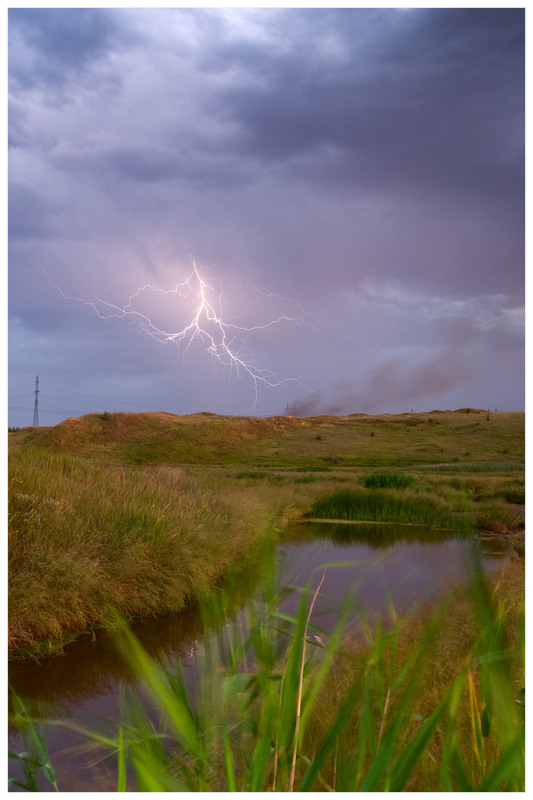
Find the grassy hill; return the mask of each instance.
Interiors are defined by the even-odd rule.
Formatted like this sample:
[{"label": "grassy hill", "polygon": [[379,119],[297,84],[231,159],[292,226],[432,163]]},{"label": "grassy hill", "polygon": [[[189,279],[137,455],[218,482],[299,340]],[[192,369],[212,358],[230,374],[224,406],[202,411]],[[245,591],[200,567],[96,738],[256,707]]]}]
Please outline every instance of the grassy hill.
[{"label": "grassy hill", "polygon": [[502,468],[523,464],[525,415],[521,413],[489,413],[479,410],[437,411],[426,414],[324,416],[301,418],[283,416],[266,418],[220,416],[208,413],[180,416],[159,412],[137,414],[119,413],[90,414],[80,418],[69,418],[55,427],[25,428],[9,435],[11,443],[80,455],[105,457],[124,464],[184,464],[199,465],[232,464],[268,467],[353,467],[378,466],[403,467],[415,465],[492,463]]}]

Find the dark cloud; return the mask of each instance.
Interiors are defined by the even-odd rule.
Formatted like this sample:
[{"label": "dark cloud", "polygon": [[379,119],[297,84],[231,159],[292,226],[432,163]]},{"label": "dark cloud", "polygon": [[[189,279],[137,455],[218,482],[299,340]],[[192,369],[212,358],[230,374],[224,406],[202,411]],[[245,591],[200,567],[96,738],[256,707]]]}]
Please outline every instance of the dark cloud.
[{"label": "dark cloud", "polygon": [[[361,26],[359,9],[335,13],[339,49],[344,48],[344,55],[335,68],[324,73],[311,67],[318,24],[305,52],[299,47],[277,58],[275,52],[269,57],[275,68],[265,69],[266,55],[260,61],[262,72],[268,74],[268,85],[231,87],[217,98],[220,111],[237,120],[244,131],[237,145],[261,159],[288,162],[307,151],[322,159],[324,147],[344,157],[330,159],[334,180],[341,171],[354,184],[400,191],[407,185],[439,186],[440,192],[451,191],[476,195],[505,190],[523,178],[523,136],[513,143],[508,141],[508,129],[523,126],[524,58],[523,11],[513,9],[502,15],[492,10],[407,13],[403,22],[380,29],[380,36],[373,35],[373,50],[360,52],[357,30]],[[307,20],[322,21],[322,11],[315,11]],[[246,54],[238,53],[241,69],[246,70]],[[254,59],[251,70],[258,68]]]},{"label": "dark cloud", "polygon": [[[107,53],[116,41],[117,27],[113,16],[103,9],[75,8],[66,9],[12,8],[9,12],[9,27],[12,45],[10,52],[10,77],[20,89],[36,88],[45,84],[61,84],[73,78],[73,74],[79,75],[88,64]],[[18,46],[24,47],[26,57],[20,60]]]},{"label": "dark cloud", "polygon": [[118,172],[121,177],[144,183],[148,183],[173,179],[180,171],[180,164],[174,153],[155,152],[151,150],[129,148],[109,153],[106,160],[111,167]]}]

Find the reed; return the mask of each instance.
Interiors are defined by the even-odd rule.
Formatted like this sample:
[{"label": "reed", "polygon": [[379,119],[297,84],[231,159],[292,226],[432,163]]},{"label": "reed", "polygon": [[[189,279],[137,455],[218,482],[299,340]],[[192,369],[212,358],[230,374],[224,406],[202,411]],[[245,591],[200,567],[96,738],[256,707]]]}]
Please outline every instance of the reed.
[{"label": "reed", "polygon": [[[391,607],[389,623],[361,618],[361,634],[351,643],[344,638],[342,610],[335,630],[328,638],[313,625],[310,612],[319,588],[298,590],[300,601],[293,615],[278,610],[290,590],[266,583],[262,599],[248,604],[240,614],[228,616],[223,592],[204,609],[206,629],[212,630],[215,618],[226,621],[196,654],[196,694],[189,691],[179,664],[171,667],[156,665],[124,625],[122,653],[136,669],[142,690],[150,695],[150,713],[144,711],[135,692],[125,696],[115,734],[84,731],[99,753],[114,763],[117,790],[166,791],[524,791],[524,618],[520,587],[524,572],[516,562],[512,573],[490,586],[479,570],[469,588],[449,596],[437,610],[397,618]],[[35,771],[52,769],[45,756],[34,762]],[[19,713],[19,721],[31,732],[27,718]]]},{"label": "reed", "polygon": [[411,486],[416,482],[414,476],[406,473],[380,472],[382,473],[374,473],[370,475],[364,476],[362,480],[363,484],[366,488],[403,488]]},{"label": "reed", "polygon": [[445,505],[435,497],[405,496],[377,489],[370,491],[346,488],[324,496],[314,503],[309,515],[311,518],[323,519],[359,521],[392,522],[407,524],[426,525],[434,528],[468,530],[473,526],[471,520],[466,517],[454,516]]}]

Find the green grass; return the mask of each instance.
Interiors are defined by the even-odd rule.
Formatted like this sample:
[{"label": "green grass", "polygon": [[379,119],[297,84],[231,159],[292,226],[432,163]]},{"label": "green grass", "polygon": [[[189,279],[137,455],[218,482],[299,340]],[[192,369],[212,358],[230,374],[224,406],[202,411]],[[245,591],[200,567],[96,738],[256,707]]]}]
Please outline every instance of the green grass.
[{"label": "green grass", "polygon": [[363,484],[366,488],[404,488],[414,485],[415,479],[411,474],[386,472],[384,473],[374,473],[368,476],[364,476],[362,480]]},{"label": "green grass", "polygon": [[[16,655],[55,652],[72,634],[96,626],[121,627],[116,611],[126,620],[176,610],[214,590],[235,564],[255,559],[266,539],[274,541],[290,521],[314,517],[411,523],[456,531],[476,526],[491,535],[514,535],[524,527],[524,415],[466,411],[403,415],[254,419],[198,414],[183,418],[168,414],[94,414],[50,428],[23,429],[9,434],[9,646]],[[125,627],[123,655],[138,672],[161,714],[158,726],[147,719],[135,694],[125,698],[115,733],[86,731],[101,757],[103,747],[116,769],[117,790],[254,791],[258,790],[417,791],[523,791],[524,779],[523,728],[523,579],[515,559],[508,577],[501,573],[494,587],[480,581],[468,591],[454,594],[440,613],[397,619],[392,608],[387,624],[362,620],[356,640],[343,639],[342,625],[320,645],[307,618],[314,592],[303,589],[297,614],[280,614],[278,607],[287,590],[266,584],[264,602],[245,605],[246,625],[230,624],[236,618],[235,603],[221,590],[217,602],[205,606],[205,629],[220,631],[206,641],[195,682],[203,689],[193,697],[187,693],[181,674],[154,665]],[[33,791],[37,772],[54,788],[55,778],[38,725],[21,703],[15,706],[15,720],[23,733],[23,752],[11,754],[23,768],[25,788]],[[388,474],[388,486],[362,489],[360,483],[381,481],[375,474]],[[400,486],[401,477],[412,475],[412,485]]]},{"label": "green grass", "polygon": [[[216,629],[196,658],[195,695],[188,692],[180,667],[167,668],[153,662],[126,626],[122,631],[122,653],[139,677],[139,689],[123,695],[121,713],[114,730],[83,730],[100,763],[106,757],[118,791],[525,791],[523,562],[516,560],[490,585],[479,572],[470,586],[450,594],[441,606],[398,618],[391,607],[388,620],[369,622],[362,613],[360,635],[350,641],[343,636],[343,611],[334,632],[318,641],[310,617],[324,571],[317,569],[312,588],[301,590],[296,613],[289,615],[278,610],[288,590],[266,583],[262,602],[248,603],[238,621],[228,613],[224,591],[204,609],[205,631]],[[39,772],[54,786],[55,774],[43,747],[45,720],[32,720],[20,702],[15,706],[15,719],[27,744],[25,753],[11,754],[25,766],[26,788],[35,788]],[[149,718],[138,697],[150,697]]]},{"label": "green grass", "polygon": [[517,471],[521,472],[525,470],[525,463],[521,462],[472,462],[470,463],[463,463],[441,464],[426,466],[413,466],[412,469],[426,470],[429,469],[436,472],[466,473],[491,472],[503,473]]},{"label": "green grass", "polygon": [[445,505],[435,499],[416,496],[400,496],[392,492],[377,490],[370,491],[346,488],[322,497],[313,504],[308,516],[318,519],[360,521],[393,522],[406,524],[425,525],[436,528],[469,530],[471,525],[469,518],[453,516]]}]

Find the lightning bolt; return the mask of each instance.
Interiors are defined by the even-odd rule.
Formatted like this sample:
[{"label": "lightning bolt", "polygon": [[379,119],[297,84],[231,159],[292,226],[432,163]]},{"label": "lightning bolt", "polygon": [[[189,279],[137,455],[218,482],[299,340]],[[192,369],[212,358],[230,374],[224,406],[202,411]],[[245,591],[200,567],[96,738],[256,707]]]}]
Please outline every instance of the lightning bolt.
[{"label": "lightning bolt", "polygon": [[[44,267],[40,266],[51,287],[67,300],[81,303],[92,308],[100,319],[127,318],[155,341],[164,344],[173,344],[187,352],[195,340],[201,342],[209,354],[225,367],[249,378],[254,386],[254,407],[258,400],[258,391],[261,384],[274,388],[290,381],[301,383],[303,376],[282,378],[275,381],[272,371],[257,367],[246,355],[246,338],[249,334],[284,323],[313,327],[309,322],[309,317],[297,303],[274,293],[263,292],[247,279],[238,278],[248,284],[259,297],[247,305],[237,316],[225,317],[222,309],[224,292],[220,278],[214,277],[208,282],[193,261],[193,269],[182,282],[169,289],[165,289],[149,284],[139,287],[128,299],[126,305],[120,306],[100,298],[93,294],[83,297],[67,295],[62,288],[54,284]],[[190,321],[178,331],[167,331],[157,326],[148,315],[134,308],[147,292],[169,296],[173,295],[183,300],[188,298],[194,300],[194,309]],[[275,299],[298,306],[299,316],[282,314],[257,325],[238,325],[238,319],[253,311],[262,298]]]}]

